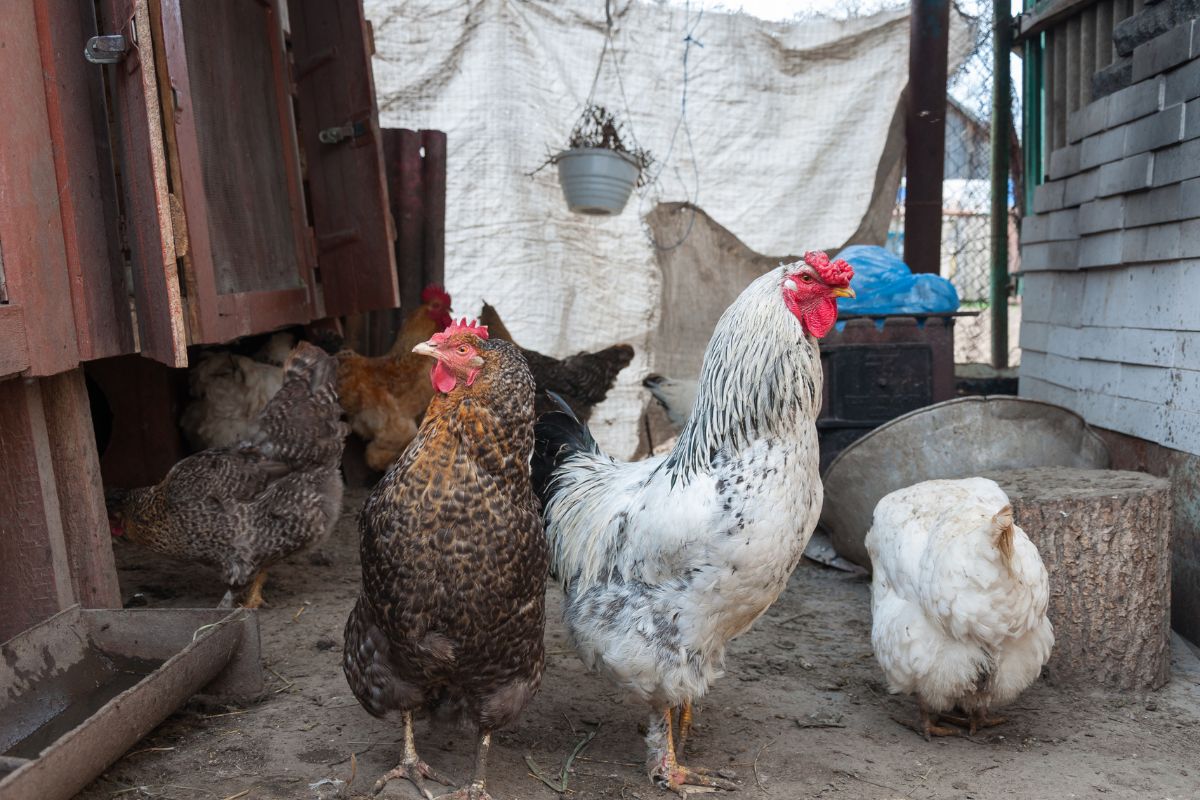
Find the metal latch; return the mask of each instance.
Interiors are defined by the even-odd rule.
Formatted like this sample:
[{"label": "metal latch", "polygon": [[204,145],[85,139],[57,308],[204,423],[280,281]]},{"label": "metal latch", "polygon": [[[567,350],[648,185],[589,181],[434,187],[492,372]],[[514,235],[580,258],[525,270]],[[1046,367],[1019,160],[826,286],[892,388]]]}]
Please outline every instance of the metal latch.
[{"label": "metal latch", "polygon": [[365,120],[320,130],[318,137],[320,142],[328,145],[337,144],[347,139],[358,138],[367,134],[369,130],[368,122]]},{"label": "metal latch", "polygon": [[86,43],[84,55],[86,60],[94,64],[114,64],[119,62],[127,55],[129,48],[129,44],[125,36],[120,34],[92,36]]}]

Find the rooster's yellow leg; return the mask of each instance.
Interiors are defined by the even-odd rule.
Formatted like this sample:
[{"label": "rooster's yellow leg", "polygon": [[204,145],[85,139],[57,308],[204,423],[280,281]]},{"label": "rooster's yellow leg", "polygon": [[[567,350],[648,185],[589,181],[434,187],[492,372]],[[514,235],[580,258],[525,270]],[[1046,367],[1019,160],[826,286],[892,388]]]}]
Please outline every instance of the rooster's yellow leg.
[{"label": "rooster's yellow leg", "polygon": [[474,778],[469,786],[452,793],[442,795],[435,800],[494,800],[485,790],[485,781],[487,760],[491,739],[491,732],[481,730],[479,734]]},{"label": "rooster's yellow leg", "polygon": [[455,784],[434,771],[419,758],[416,751],[411,712],[405,711],[403,715],[404,725],[404,748],[403,759],[399,765],[382,776],[374,785],[373,794],[379,794],[390,780],[402,778],[411,782],[426,800],[432,800],[433,796],[422,780],[426,778],[451,787]]},{"label": "rooster's yellow leg", "polygon": [[675,754],[677,759],[684,757],[686,745],[692,724],[692,705],[690,701],[684,701],[680,708],[679,717],[679,730],[675,748]]},{"label": "rooster's yellow leg", "polygon": [[244,608],[255,609],[259,608],[266,603],[262,595],[262,590],[267,578],[267,573],[265,569],[261,569],[257,574],[253,580],[249,589],[245,600],[242,605]]},{"label": "rooster's yellow leg", "polygon": [[678,763],[672,729],[672,709],[668,707],[652,716],[647,736],[649,776],[656,786],[686,797],[688,793],[687,785],[710,789],[737,790],[737,784],[717,776],[713,771],[701,768],[690,768]]}]

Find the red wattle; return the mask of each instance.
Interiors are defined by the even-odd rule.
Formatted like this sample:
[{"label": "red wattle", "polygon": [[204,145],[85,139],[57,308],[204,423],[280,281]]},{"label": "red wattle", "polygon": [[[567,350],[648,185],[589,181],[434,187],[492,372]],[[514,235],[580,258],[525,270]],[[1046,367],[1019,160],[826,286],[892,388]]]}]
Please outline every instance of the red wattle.
[{"label": "red wattle", "polygon": [[431,381],[435,389],[443,393],[448,393],[454,389],[457,381],[454,375],[445,367],[441,361],[437,361],[430,373]]},{"label": "red wattle", "polygon": [[818,338],[824,337],[834,325],[837,319],[837,299],[827,297],[822,299],[802,316],[802,325],[808,333]]}]

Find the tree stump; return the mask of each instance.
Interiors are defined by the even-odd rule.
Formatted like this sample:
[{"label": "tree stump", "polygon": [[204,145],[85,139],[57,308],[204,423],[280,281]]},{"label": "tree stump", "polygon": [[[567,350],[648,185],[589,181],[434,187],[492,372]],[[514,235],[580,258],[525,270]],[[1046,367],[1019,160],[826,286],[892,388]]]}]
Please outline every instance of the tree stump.
[{"label": "tree stump", "polygon": [[1047,670],[1050,682],[1100,684],[1120,690],[1158,689],[1168,681],[1170,672],[1171,500],[1169,481],[1139,472],[1043,467],[988,473],[1012,499],[1015,520],[1037,547],[1048,571],[1050,590],[1049,617],[1054,627],[1055,645]]}]

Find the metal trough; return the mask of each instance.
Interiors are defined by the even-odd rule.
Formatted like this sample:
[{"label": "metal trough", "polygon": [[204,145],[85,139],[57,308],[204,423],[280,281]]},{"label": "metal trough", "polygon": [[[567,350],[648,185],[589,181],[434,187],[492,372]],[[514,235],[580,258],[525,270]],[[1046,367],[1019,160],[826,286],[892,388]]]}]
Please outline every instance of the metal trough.
[{"label": "metal trough", "polygon": [[257,620],[252,612],[201,609],[84,610],[75,605],[0,646],[0,800],[68,800],[196,692],[247,700],[263,692]]},{"label": "metal trough", "polygon": [[843,450],[823,473],[825,497],[821,521],[839,555],[868,569],[870,565],[864,542],[878,500],[892,491],[929,479],[970,477],[994,471],[1043,466],[1059,466],[1103,469],[1109,466],[1109,453],[1102,439],[1074,412],[1052,404],[1009,396],[975,396],[951,400],[913,411],[875,429]]}]

